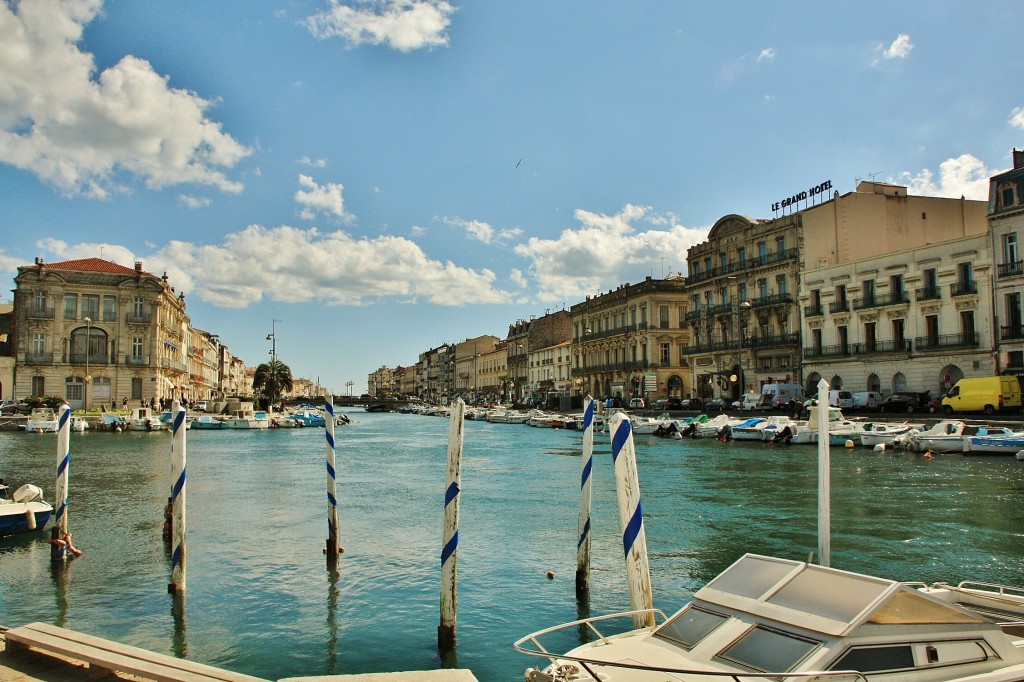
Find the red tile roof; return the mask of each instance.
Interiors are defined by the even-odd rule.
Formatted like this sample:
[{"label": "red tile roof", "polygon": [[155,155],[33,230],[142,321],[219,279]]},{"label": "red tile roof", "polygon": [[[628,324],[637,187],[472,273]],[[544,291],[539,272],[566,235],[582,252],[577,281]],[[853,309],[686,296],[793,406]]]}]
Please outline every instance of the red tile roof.
[{"label": "red tile roof", "polygon": [[[71,260],[49,263],[43,263],[44,267],[55,270],[99,272],[115,274],[125,274],[129,275],[136,274],[136,269],[126,267],[116,263],[98,258],[86,258],[82,259]],[[151,274],[143,271],[141,274],[152,276]]]}]

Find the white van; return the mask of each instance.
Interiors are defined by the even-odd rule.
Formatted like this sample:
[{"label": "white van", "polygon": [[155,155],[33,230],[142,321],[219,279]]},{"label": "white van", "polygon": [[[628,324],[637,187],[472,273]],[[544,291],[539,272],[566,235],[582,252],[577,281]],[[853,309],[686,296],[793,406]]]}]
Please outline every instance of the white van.
[{"label": "white van", "polygon": [[829,390],[829,406],[844,409],[852,410],[854,406],[854,398],[852,392],[845,390]]},{"label": "white van", "polygon": [[762,391],[762,399],[765,409],[782,409],[792,400],[803,403],[805,399],[805,392],[802,386],[795,384],[773,384],[763,384]]},{"label": "white van", "polygon": [[853,400],[854,402],[853,409],[860,410],[877,410],[882,400],[881,393],[870,391],[858,392],[853,394]]}]

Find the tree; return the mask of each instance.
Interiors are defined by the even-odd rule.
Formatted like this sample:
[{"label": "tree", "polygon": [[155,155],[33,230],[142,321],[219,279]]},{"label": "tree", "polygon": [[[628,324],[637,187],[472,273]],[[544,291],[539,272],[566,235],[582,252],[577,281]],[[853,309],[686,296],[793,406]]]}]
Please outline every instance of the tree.
[{"label": "tree", "polygon": [[275,403],[282,392],[290,391],[293,386],[293,380],[290,368],[280,361],[273,360],[268,363],[260,364],[255,370],[252,387],[254,391],[261,393],[267,397],[271,405]]}]

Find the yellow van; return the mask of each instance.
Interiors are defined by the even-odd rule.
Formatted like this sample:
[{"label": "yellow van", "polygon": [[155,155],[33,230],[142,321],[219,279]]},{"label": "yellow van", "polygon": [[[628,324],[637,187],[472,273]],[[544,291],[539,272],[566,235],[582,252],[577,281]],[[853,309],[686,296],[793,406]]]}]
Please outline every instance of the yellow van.
[{"label": "yellow van", "polygon": [[1015,376],[1003,376],[962,378],[953,386],[942,400],[943,410],[948,414],[955,412],[984,412],[990,415],[998,411],[1020,411],[1022,403],[1020,384]]}]

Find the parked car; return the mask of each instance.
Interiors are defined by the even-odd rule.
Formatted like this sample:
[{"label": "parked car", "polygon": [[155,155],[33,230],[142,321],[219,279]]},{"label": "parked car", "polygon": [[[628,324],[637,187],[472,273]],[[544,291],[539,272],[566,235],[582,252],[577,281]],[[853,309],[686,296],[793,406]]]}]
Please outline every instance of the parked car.
[{"label": "parked car", "polygon": [[0,403],[0,414],[7,415],[11,415],[16,414],[20,411],[17,403],[11,400],[2,400]]},{"label": "parked car", "polygon": [[943,410],[942,398],[934,398],[928,402],[927,407],[927,411],[934,414]]},{"label": "parked car", "polygon": [[905,412],[910,413],[923,411],[927,411],[929,402],[932,400],[928,391],[923,392],[896,392],[885,398],[879,406],[880,412]]},{"label": "parked car", "polygon": [[727,408],[727,402],[722,398],[715,398],[708,401],[703,405],[706,412],[723,411]]},{"label": "parked car", "polygon": [[196,402],[194,406],[194,410],[200,412],[206,412],[208,409],[208,401],[204,400],[201,400]]},{"label": "parked car", "polygon": [[644,408],[644,402],[643,398],[638,397],[630,399],[629,406],[630,409],[640,409]]},{"label": "parked car", "polygon": [[688,398],[680,400],[681,409],[690,409],[697,410],[702,409],[703,403],[700,398]]}]

